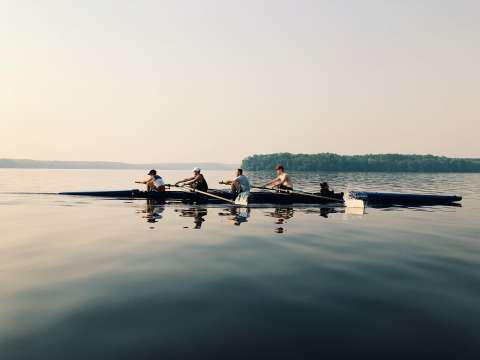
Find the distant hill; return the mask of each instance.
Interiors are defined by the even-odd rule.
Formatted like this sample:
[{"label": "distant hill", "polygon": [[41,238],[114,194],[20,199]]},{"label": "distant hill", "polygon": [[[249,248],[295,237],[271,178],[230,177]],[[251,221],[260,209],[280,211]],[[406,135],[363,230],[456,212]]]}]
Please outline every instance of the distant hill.
[{"label": "distant hill", "polygon": [[249,156],[242,161],[242,167],[246,170],[271,170],[278,164],[283,164],[287,170],[308,171],[347,171],[370,172],[480,172],[480,159],[476,158],[452,158],[429,155],[374,154],[362,155],[341,155],[330,153],[307,154],[275,153],[273,154],[266,154]]},{"label": "distant hill", "polygon": [[134,164],[119,162],[97,161],[50,161],[23,159],[0,159],[0,168],[31,168],[54,169],[147,169],[154,168],[168,170],[181,170],[190,169],[196,166],[198,166],[203,169],[214,170],[230,170],[236,168],[238,165],[217,163],[160,163]]}]

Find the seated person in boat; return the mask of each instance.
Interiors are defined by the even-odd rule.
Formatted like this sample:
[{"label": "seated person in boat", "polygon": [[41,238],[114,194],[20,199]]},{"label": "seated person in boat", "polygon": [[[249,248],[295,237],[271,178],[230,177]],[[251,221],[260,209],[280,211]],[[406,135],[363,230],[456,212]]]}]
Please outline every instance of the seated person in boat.
[{"label": "seated person in boat", "polygon": [[320,185],[321,190],[320,191],[320,195],[325,197],[336,198],[343,198],[344,193],[343,192],[336,194],[333,189],[332,191],[329,187],[328,183],[326,182],[322,182]]},{"label": "seated person in boat", "polygon": [[237,196],[243,193],[247,195],[250,191],[250,184],[248,178],[244,175],[243,174],[243,170],[241,169],[237,169],[236,172],[236,176],[233,180],[221,181],[220,180],[220,184],[230,185],[232,193]]},{"label": "seated person in boat", "polygon": [[320,195],[325,196],[332,196],[334,195],[334,191],[330,190],[327,182],[322,182],[320,185],[321,190],[320,191]]},{"label": "seated person in boat", "polygon": [[153,169],[147,174],[151,177],[147,180],[145,181],[135,181],[135,183],[141,184],[145,184],[146,186],[146,190],[149,191],[156,191],[161,192],[165,191],[165,184],[161,176],[157,175],[157,171]]},{"label": "seated person in boat", "polygon": [[286,173],[284,168],[283,165],[277,165],[275,169],[277,173],[277,177],[263,186],[268,187],[276,187],[277,189],[286,190],[293,190],[293,184],[290,176]]},{"label": "seated person in boat", "polygon": [[201,173],[201,169],[197,167],[196,166],[193,170],[193,176],[189,178],[184,179],[177,182],[175,185],[178,186],[181,184],[184,184],[181,186],[189,186],[193,189],[206,192],[207,190],[208,192],[208,185],[204,177]]}]

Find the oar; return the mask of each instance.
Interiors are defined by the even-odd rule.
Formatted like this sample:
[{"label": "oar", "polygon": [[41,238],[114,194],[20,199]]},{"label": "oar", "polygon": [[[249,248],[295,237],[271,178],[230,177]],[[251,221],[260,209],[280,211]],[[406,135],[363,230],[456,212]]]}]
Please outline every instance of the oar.
[{"label": "oar", "polygon": [[338,202],[342,202],[344,201],[336,198],[327,197],[307,192],[296,190],[277,189],[273,188],[266,187],[252,186],[251,185],[252,188],[261,189],[265,190],[276,191],[280,190],[280,192],[295,194],[304,195],[317,198],[333,201]]},{"label": "oar", "polygon": [[[344,198],[343,200],[335,198],[323,196],[307,192],[296,190],[291,190],[279,189],[281,192],[295,194],[308,196],[312,197],[331,201],[344,203],[347,207],[364,207],[364,204],[363,200],[355,199],[351,199],[347,197],[344,194]],[[277,189],[273,188],[254,186],[250,186],[253,188],[273,191],[277,191]]]},{"label": "oar", "polygon": [[227,202],[231,204],[238,205],[243,205],[245,204],[240,204],[235,201],[229,199],[213,194],[196,189],[192,188],[186,188],[185,186],[171,185],[169,186],[173,186],[181,188],[195,192],[221,200]]}]

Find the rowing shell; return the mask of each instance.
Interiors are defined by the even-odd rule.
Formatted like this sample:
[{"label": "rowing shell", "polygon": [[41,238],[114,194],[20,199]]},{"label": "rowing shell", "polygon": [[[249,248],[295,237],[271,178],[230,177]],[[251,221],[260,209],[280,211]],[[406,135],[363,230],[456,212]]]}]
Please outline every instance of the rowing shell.
[{"label": "rowing shell", "polygon": [[[350,198],[364,201],[370,205],[376,206],[382,206],[403,205],[410,206],[433,205],[455,205],[462,200],[462,197],[454,195],[408,194],[394,193],[364,192],[350,192]],[[76,192],[64,192],[59,195],[87,196],[107,198],[152,199],[160,201],[175,201],[205,203],[220,203],[223,201],[195,192],[170,190],[163,192],[147,192],[136,190],[123,190],[119,191],[98,191]],[[336,202],[325,198],[315,197],[299,193],[278,193],[267,191],[252,191],[248,200],[249,204],[271,204],[275,205],[290,204],[331,204]],[[231,200],[235,200],[235,196],[227,191],[211,189],[207,193]],[[337,205],[342,202],[343,193],[332,195],[336,200]]]}]

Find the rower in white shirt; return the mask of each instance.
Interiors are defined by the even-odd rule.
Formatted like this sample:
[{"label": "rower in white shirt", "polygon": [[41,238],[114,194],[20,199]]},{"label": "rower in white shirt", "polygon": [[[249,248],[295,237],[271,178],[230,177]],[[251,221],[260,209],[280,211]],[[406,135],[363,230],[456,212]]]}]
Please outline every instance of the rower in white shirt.
[{"label": "rower in white shirt", "polygon": [[147,174],[151,177],[148,180],[144,181],[135,181],[135,183],[141,184],[145,184],[146,186],[146,190],[149,191],[153,191],[164,192],[165,190],[165,185],[164,181],[161,176],[157,175],[157,171],[153,169]]},{"label": "rower in white shirt", "polygon": [[237,169],[236,172],[236,176],[234,179],[225,181],[224,180],[220,181],[220,184],[230,185],[232,193],[238,196],[238,195],[242,194],[246,194],[250,193],[250,184],[248,178],[244,175],[243,174],[243,170],[241,169]]}]

